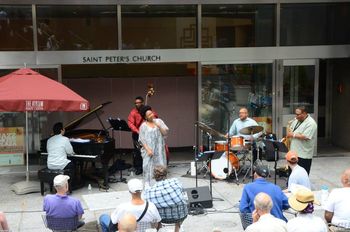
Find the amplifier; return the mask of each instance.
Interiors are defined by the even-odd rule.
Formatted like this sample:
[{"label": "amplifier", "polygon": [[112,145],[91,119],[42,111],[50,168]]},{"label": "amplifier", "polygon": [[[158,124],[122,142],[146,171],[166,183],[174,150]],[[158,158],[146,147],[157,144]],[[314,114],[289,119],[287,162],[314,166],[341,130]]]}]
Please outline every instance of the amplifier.
[{"label": "amplifier", "polygon": [[213,206],[212,197],[210,193],[209,188],[208,186],[202,186],[204,187],[190,188],[186,188],[185,190],[187,194],[188,198],[188,202],[190,207],[210,208],[214,207]]}]

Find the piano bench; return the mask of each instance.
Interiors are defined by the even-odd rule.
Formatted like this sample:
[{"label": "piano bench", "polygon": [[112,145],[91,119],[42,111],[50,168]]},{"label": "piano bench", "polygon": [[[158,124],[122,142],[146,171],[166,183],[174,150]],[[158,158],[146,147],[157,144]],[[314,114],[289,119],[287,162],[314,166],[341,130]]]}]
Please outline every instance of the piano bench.
[{"label": "piano bench", "polygon": [[52,194],[53,190],[53,181],[56,176],[60,174],[66,175],[70,176],[70,180],[68,181],[69,187],[69,192],[72,193],[72,189],[71,182],[73,175],[73,171],[68,169],[66,170],[60,170],[44,168],[38,171],[38,177],[40,181],[40,189],[42,197],[44,194],[44,183],[48,183],[50,187],[50,191]]}]

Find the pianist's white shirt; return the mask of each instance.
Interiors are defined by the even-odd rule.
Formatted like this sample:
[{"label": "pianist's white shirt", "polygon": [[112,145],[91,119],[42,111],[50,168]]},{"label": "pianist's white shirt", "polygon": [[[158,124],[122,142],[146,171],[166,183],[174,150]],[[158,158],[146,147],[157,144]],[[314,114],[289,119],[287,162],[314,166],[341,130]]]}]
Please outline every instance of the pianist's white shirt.
[{"label": "pianist's white shirt", "polygon": [[64,169],[67,164],[72,161],[67,159],[67,154],[72,154],[74,153],[73,148],[68,138],[59,134],[51,137],[47,142],[47,153],[48,151],[47,165],[49,169],[60,169],[60,170]]}]

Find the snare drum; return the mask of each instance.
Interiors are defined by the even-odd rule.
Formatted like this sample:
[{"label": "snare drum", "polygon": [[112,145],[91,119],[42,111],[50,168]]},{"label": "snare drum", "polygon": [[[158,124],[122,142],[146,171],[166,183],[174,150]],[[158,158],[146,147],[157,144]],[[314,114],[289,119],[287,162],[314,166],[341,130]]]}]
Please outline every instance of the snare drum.
[{"label": "snare drum", "polygon": [[232,136],[231,139],[231,149],[234,150],[242,150],[244,146],[244,141],[243,137],[237,136]]},{"label": "snare drum", "polygon": [[215,141],[215,151],[220,151],[218,152],[223,151],[227,151],[228,147],[227,141],[223,141],[225,140],[221,141]]},{"label": "snare drum", "polygon": [[[227,175],[224,171],[226,168],[227,170],[227,152],[224,152],[220,158],[218,159],[213,159],[211,162],[211,172],[213,177],[217,179],[222,180],[226,178],[228,176]],[[228,170],[230,174],[233,166],[238,172],[239,168],[239,160],[235,154],[231,152],[229,154],[229,165]]]}]

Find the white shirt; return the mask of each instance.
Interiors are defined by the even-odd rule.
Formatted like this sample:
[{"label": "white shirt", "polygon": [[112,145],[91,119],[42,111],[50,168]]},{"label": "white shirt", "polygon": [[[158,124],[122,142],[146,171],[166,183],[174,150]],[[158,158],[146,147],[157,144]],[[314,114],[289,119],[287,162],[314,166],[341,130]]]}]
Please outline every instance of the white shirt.
[{"label": "white shirt", "polygon": [[287,232],[286,222],[282,220],[277,218],[270,214],[265,214],[261,216],[260,216],[259,220],[256,222],[247,227],[245,231],[248,232]]},{"label": "white shirt", "polygon": [[332,224],[333,224],[345,227],[350,228],[350,187],[345,187],[343,188],[338,188],[333,190],[330,194],[325,204],[324,209],[330,212],[333,212]]},{"label": "white shirt", "polygon": [[301,185],[311,190],[311,186],[309,178],[307,173],[306,170],[302,167],[298,165],[297,165],[293,168],[288,180],[288,190],[291,191],[292,191],[293,185]]},{"label": "white shirt", "polygon": [[47,165],[49,169],[60,169],[60,170],[64,169],[67,164],[72,161],[67,159],[67,154],[72,154],[74,153],[73,148],[68,138],[59,134],[51,137],[47,142],[47,150],[48,154]]},{"label": "white shirt", "polygon": [[297,217],[292,219],[287,222],[287,231],[290,232],[328,232],[328,229],[324,221],[319,217],[315,216],[312,214],[298,214],[298,216]]},{"label": "white shirt", "polygon": [[[114,224],[118,223],[121,218],[127,213],[129,213],[135,216],[136,220],[140,217],[144,210],[146,206],[146,201],[141,205],[135,205],[130,202],[120,204],[114,211],[111,215],[111,220],[113,224]],[[149,202],[149,205],[146,213],[140,221],[141,222],[160,222],[161,218],[157,209],[155,205],[151,202]]]}]

